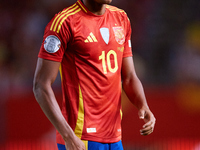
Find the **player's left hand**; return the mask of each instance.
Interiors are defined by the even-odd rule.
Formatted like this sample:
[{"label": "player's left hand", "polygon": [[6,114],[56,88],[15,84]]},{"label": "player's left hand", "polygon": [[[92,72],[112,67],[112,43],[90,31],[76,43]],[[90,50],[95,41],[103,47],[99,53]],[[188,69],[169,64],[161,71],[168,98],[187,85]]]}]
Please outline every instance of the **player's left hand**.
[{"label": "player's left hand", "polygon": [[143,129],[140,130],[140,134],[146,136],[144,135],[148,135],[152,133],[154,129],[156,120],[153,114],[149,109],[150,108],[141,108],[138,113],[140,119],[143,119],[145,123],[143,126]]}]

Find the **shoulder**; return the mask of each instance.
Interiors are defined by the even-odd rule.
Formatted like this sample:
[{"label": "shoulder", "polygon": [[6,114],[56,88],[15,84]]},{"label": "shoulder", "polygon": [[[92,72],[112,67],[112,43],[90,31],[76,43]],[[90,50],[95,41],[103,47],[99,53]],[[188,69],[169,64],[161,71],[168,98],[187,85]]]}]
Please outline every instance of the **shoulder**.
[{"label": "shoulder", "polygon": [[56,14],[55,15],[49,23],[50,30],[54,31],[55,32],[59,32],[61,28],[63,25],[64,23],[65,25],[70,23],[71,18],[75,17],[75,16],[79,15],[79,13],[81,10],[80,6],[76,3],[64,9],[63,10]]},{"label": "shoulder", "polygon": [[114,6],[110,5],[106,5],[106,7],[110,12],[117,13],[123,15],[127,16],[126,15],[126,12],[124,10]]},{"label": "shoulder", "polygon": [[123,20],[129,20],[129,19],[125,11],[124,10],[114,6],[110,5],[106,5],[106,9],[111,13],[117,16],[118,17],[119,17]]},{"label": "shoulder", "polygon": [[123,22],[124,20],[126,23],[130,23],[130,22],[129,18],[127,14],[124,10],[117,7],[111,5],[107,5],[106,8],[109,12],[118,18]]}]

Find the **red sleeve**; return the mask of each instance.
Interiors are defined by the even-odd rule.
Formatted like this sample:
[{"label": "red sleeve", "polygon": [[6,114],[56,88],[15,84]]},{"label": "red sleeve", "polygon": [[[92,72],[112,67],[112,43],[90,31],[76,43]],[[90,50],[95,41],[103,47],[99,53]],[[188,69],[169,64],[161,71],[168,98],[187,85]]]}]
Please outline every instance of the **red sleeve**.
[{"label": "red sleeve", "polygon": [[69,42],[71,35],[71,33],[68,25],[67,22],[66,22],[62,24],[62,28],[59,30],[56,29],[59,27],[59,15],[60,14],[56,15],[55,16],[48,24],[45,29],[44,35],[43,37],[43,41],[39,52],[38,57],[41,58],[49,60],[61,62],[65,51],[67,47],[67,43]]},{"label": "red sleeve", "polygon": [[125,37],[124,50],[123,57],[130,57],[131,56],[132,58],[132,54],[131,39],[131,31],[132,33],[130,21],[125,13],[125,22],[124,20],[125,24],[124,27],[125,25]]}]

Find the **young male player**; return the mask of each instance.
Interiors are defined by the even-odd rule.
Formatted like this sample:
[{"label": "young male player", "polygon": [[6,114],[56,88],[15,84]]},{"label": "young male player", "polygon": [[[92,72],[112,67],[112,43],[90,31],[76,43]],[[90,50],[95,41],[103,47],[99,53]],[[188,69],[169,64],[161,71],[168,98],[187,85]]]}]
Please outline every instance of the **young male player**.
[{"label": "young male player", "polygon": [[[155,123],[155,119],[147,104],[144,92],[141,83],[136,75],[132,58],[131,41],[131,28],[129,19],[124,11],[115,7],[108,5],[112,0],[78,0],[75,4],[65,9],[59,13],[50,21],[45,30],[43,42],[39,54],[34,80],[34,93],[37,101],[48,118],[57,130],[57,142],[59,150],[65,149],[70,150],[122,150],[123,148],[121,141],[121,82],[125,92],[130,100],[139,109],[139,117],[146,122],[141,131],[141,135],[147,135],[153,132]],[[62,112],[60,109],[51,86],[57,75],[59,68],[61,76],[62,84],[63,97]]]}]

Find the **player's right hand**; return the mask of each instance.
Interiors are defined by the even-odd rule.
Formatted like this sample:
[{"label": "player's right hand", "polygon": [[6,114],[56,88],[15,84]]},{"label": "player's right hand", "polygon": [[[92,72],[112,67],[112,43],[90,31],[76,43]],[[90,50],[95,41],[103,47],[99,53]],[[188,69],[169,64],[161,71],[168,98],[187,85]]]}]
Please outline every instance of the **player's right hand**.
[{"label": "player's right hand", "polygon": [[84,143],[76,136],[75,135],[73,139],[69,139],[65,141],[65,144],[66,150],[86,150]]}]

